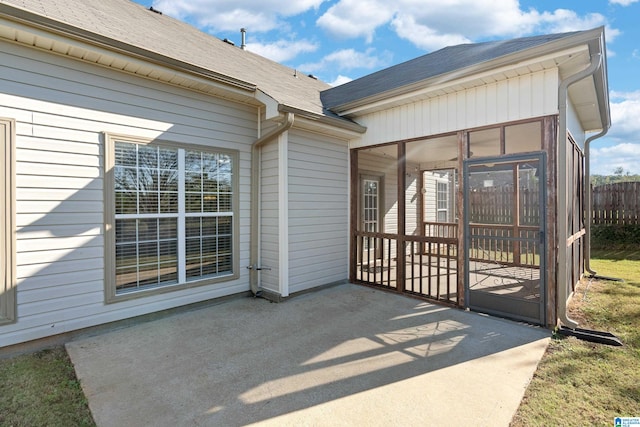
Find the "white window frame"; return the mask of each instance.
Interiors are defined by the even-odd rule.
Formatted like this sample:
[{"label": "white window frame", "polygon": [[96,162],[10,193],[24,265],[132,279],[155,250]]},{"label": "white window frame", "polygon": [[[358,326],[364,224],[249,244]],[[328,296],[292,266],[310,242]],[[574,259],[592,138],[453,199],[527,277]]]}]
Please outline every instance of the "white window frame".
[{"label": "white window frame", "polygon": [[[199,145],[179,143],[168,141],[147,139],[124,135],[110,134],[104,134],[105,146],[105,182],[104,186],[105,206],[105,301],[109,303],[152,295],[199,286],[207,285],[239,279],[239,186],[238,182],[239,170],[239,151]],[[115,146],[117,142],[154,146],[177,149],[180,161],[179,168],[184,168],[184,158],[185,152],[191,150],[209,153],[216,153],[228,155],[231,159],[232,165],[232,208],[231,213],[224,216],[232,218],[232,234],[231,241],[232,251],[231,272],[213,276],[187,280],[186,275],[186,239],[185,220],[195,214],[185,213],[184,169],[180,170],[181,180],[178,201],[180,211],[176,214],[154,214],[153,217],[177,217],[178,281],[174,284],[163,284],[119,292],[116,288],[116,235],[115,224],[116,220],[115,205]],[[130,215],[126,214],[119,214],[118,218],[145,218],[145,214]],[[223,215],[215,213],[205,213],[200,216],[210,217]]]},{"label": "white window frame", "polygon": [[[450,218],[449,199],[450,195],[449,184],[449,178],[438,177],[436,180],[436,222],[450,222]],[[444,221],[440,220],[440,213],[444,213],[445,217]],[[445,207],[441,207],[443,204]]]},{"label": "white window frame", "polygon": [[0,164],[4,170],[0,174],[0,186],[4,196],[0,196],[0,275],[2,279],[0,286],[0,325],[14,323],[17,319],[16,276],[15,253],[16,243],[15,198],[15,120],[11,119],[0,118]]}]

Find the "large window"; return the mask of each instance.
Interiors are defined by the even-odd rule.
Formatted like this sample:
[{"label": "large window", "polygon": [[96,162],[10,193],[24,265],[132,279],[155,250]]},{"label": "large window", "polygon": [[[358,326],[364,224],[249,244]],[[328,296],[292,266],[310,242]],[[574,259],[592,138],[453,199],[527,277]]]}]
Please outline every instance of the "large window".
[{"label": "large window", "polygon": [[107,269],[108,300],[134,295],[140,295],[139,291],[165,290],[235,278],[237,273],[234,256],[235,244],[235,212],[237,208],[236,172],[237,154],[224,150],[213,150],[190,146],[184,147],[109,136],[107,140],[107,187],[109,191],[107,203],[107,221],[108,226],[107,247],[113,258],[107,257],[110,264]]}]

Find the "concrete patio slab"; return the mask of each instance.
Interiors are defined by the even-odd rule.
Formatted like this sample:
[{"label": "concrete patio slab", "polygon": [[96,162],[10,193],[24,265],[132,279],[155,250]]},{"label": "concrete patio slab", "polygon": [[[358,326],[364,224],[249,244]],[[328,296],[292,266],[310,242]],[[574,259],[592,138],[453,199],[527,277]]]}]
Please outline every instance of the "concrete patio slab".
[{"label": "concrete patio slab", "polygon": [[244,425],[287,426],[338,426],[441,425],[508,426],[549,340],[549,331],[495,318],[448,308],[356,285],[341,285],[293,298],[278,305],[261,299],[241,298],[68,343],[67,347],[98,426],[240,426]]}]

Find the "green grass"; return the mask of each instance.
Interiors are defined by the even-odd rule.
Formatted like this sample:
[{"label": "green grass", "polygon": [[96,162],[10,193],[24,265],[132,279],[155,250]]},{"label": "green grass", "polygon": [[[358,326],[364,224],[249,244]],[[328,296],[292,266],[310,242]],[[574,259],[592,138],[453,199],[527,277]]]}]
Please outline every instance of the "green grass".
[{"label": "green grass", "polygon": [[570,317],[579,321],[581,327],[609,331],[617,335],[624,343],[624,347],[614,347],[577,340],[576,338],[559,336],[554,337],[529,386],[519,409],[512,422],[512,426],[600,426],[612,425],[615,416],[640,417],[640,251],[621,250],[617,251],[595,251],[592,255],[592,267],[600,275],[625,279],[625,283],[600,280],[594,281],[585,280],[577,290],[570,308]]},{"label": "green grass", "polygon": [[53,426],[67,427],[72,426],[96,426],[70,360],[63,346],[51,349],[0,361],[0,426]]}]

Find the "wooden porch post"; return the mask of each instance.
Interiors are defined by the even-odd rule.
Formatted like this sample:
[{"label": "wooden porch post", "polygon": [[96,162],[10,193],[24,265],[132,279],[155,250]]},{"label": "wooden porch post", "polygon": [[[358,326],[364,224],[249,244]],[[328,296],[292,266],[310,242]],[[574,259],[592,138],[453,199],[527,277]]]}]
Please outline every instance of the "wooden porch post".
[{"label": "wooden porch post", "polygon": [[[424,184],[424,171],[419,170],[417,174],[418,175],[417,190],[417,204],[418,208],[417,217],[417,227],[418,233],[416,234],[423,237],[426,235],[425,230],[425,222],[424,213],[425,209]],[[426,243],[419,243],[419,249],[422,255],[426,252]]]},{"label": "wooden porch post", "polygon": [[459,307],[465,307],[465,281],[466,275],[464,258],[465,260],[464,245],[465,240],[464,205],[464,197],[463,172],[464,174],[463,162],[468,156],[468,144],[465,131],[461,131],[457,133],[458,143],[458,177],[457,204],[458,208],[457,229],[457,237],[458,241],[457,252],[457,289],[458,301],[457,303]]},{"label": "wooden porch post", "polygon": [[359,187],[358,154],[358,150],[351,149],[350,152],[350,209],[349,248],[349,280],[352,284],[356,281],[357,259],[357,252],[358,248],[357,241],[356,232],[358,228],[358,193]]},{"label": "wooden porch post", "polygon": [[[556,300],[557,280],[557,261],[558,247],[557,226],[557,186],[556,167],[557,159],[556,146],[558,127],[558,116],[548,116],[543,119],[543,150],[547,155],[546,173],[547,179],[547,183],[541,183],[541,185],[546,185],[547,190],[546,211],[546,227],[547,231],[546,242],[547,249],[546,270],[540,274],[546,274],[546,282],[547,286],[546,293],[547,306],[546,308],[547,320],[546,318],[547,326],[551,326],[556,324],[557,314]],[[563,246],[559,250],[566,250],[566,243],[563,242]]]},{"label": "wooden porch post", "polygon": [[397,171],[398,175],[397,184],[397,199],[398,203],[397,214],[397,233],[398,237],[397,250],[397,275],[396,282],[398,291],[403,292],[405,287],[406,273],[406,242],[405,238],[406,228],[406,151],[406,142],[399,142],[397,145]]}]

